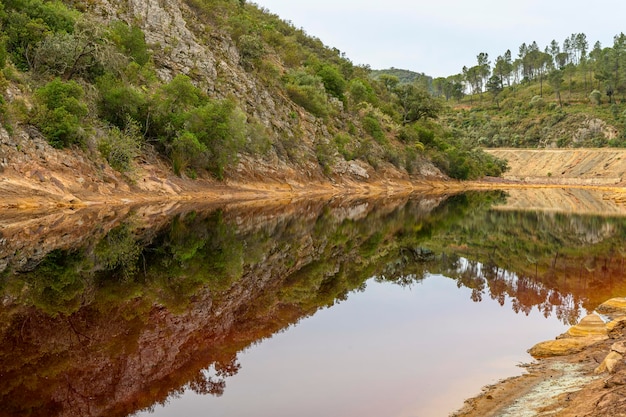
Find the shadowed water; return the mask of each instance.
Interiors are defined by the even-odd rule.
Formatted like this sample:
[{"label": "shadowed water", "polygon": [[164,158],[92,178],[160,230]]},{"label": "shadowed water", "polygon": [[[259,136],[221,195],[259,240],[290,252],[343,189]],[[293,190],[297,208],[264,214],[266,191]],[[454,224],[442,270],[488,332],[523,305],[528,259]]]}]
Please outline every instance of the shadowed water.
[{"label": "shadowed water", "polygon": [[530,359],[525,352],[533,343],[553,337],[608,298],[626,295],[625,259],[626,221],[612,209],[610,217],[593,214],[522,210],[507,207],[507,194],[498,192],[443,196],[417,196],[367,200],[298,201],[220,206],[166,205],[24,215],[0,214],[0,337],[0,416],[70,416],[183,415],[264,416],[317,415],[366,416],[443,416],[461,406],[463,399],[478,392],[481,386],[521,371],[515,366]]}]

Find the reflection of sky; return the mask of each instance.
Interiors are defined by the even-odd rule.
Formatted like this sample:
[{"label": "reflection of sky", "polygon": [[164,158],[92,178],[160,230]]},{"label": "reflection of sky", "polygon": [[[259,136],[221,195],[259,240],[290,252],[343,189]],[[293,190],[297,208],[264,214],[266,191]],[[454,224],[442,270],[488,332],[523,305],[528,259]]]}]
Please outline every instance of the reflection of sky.
[{"label": "reflection of sky", "polygon": [[537,342],[553,338],[566,329],[554,316],[546,320],[536,308],[529,316],[514,313],[509,302],[502,306],[490,299],[477,304],[470,300],[470,290],[456,287],[455,281],[439,276],[432,276],[410,288],[370,280],[364,293],[351,294],[348,300],[329,309],[320,311],[314,316],[239,355],[241,369],[238,375],[227,379],[224,396],[218,398],[187,393],[179,399],[172,399],[166,408],[157,407],[153,416],[312,416],[375,416],[416,417],[443,416],[461,407],[464,399],[479,393],[481,386],[521,372],[516,365],[532,359],[524,352]]}]

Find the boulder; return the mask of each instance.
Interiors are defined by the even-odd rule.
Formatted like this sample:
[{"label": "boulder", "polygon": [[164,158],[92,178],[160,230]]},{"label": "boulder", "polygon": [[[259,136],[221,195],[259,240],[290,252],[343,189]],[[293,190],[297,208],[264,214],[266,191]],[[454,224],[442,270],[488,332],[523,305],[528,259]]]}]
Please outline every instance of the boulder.
[{"label": "boulder", "polygon": [[576,337],[570,337],[548,341],[538,343],[529,350],[528,353],[535,358],[545,358],[559,356],[565,356],[581,352],[582,351],[589,346],[607,339],[607,336],[599,336]]},{"label": "boulder", "polygon": [[606,336],[608,333],[607,327],[605,321],[597,314],[591,314],[581,319],[577,325],[571,327],[567,332],[568,335],[574,337],[581,337],[597,335],[602,335]]}]

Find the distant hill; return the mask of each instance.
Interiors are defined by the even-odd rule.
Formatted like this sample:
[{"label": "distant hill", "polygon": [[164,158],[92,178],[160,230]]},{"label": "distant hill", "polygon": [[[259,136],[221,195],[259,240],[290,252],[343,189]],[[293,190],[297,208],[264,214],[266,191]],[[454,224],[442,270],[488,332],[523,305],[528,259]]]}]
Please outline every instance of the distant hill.
[{"label": "distant hill", "polygon": [[371,77],[377,80],[382,74],[395,76],[399,79],[400,83],[413,83],[417,81],[425,86],[430,90],[432,88],[432,84],[433,78],[423,73],[420,73],[409,70],[403,69],[399,69],[392,67],[389,69],[375,70],[371,70]]}]

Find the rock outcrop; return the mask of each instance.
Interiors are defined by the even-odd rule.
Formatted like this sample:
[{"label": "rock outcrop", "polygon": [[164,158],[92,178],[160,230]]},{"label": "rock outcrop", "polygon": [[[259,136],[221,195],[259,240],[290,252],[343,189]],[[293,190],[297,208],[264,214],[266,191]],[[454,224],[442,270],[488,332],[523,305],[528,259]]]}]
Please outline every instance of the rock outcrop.
[{"label": "rock outcrop", "polygon": [[620,149],[602,148],[604,149],[489,149],[488,153],[508,161],[510,169],[503,177],[507,180],[532,184],[592,185],[601,186],[622,184],[626,177],[626,150]]}]

